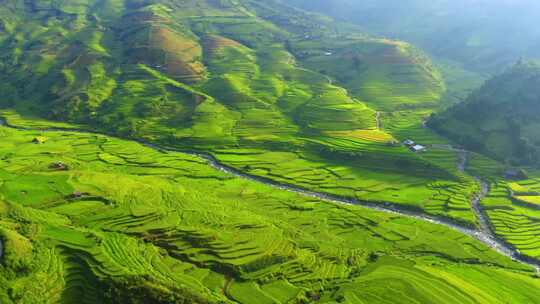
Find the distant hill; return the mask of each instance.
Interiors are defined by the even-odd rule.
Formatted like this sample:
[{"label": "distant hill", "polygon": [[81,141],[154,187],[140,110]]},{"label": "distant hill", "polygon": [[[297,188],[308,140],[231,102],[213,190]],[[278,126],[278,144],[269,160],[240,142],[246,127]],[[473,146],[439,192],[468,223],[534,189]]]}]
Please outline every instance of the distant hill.
[{"label": "distant hill", "polygon": [[481,151],[499,159],[521,164],[537,164],[540,159],[540,65],[533,63],[519,63],[505,72],[486,82],[484,86],[472,94],[467,101],[435,116],[429,121],[429,125],[460,143],[477,150]]},{"label": "distant hill", "polygon": [[323,12],[344,20],[355,22],[370,32],[411,42],[430,52],[434,56],[459,62],[467,69],[486,72],[500,71],[520,57],[540,58],[540,29],[537,25],[540,15],[540,2],[533,0],[443,0],[435,1],[413,0],[368,0],[364,1],[346,0],[292,0],[292,3],[308,9]]}]

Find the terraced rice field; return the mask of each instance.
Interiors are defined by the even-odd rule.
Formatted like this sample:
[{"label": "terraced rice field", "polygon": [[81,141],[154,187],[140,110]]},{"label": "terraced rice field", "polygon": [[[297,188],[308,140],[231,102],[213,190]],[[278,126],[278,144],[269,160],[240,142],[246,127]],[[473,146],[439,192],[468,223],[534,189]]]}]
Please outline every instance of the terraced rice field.
[{"label": "terraced rice field", "polygon": [[[90,7],[82,1],[73,7],[67,7],[64,20],[44,9],[54,4],[43,3],[43,20],[57,25],[41,36],[42,23],[22,18],[15,26],[28,29],[15,44],[19,50],[40,44],[40,54],[64,44],[68,45],[61,61],[44,61],[40,73],[47,81],[26,74],[21,76],[17,85],[25,83],[25,95],[5,99],[22,100],[11,104],[20,113],[45,115],[49,118],[80,123],[86,128],[123,137],[142,140],[185,150],[210,152],[223,162],[245,172],[311,189],[360,199],[398,204],[473,225],[477,223],[467,203],[477,189],[477,185],[464,177],[449,163],[457,156],[435,152],[418,155],[396,143],[408,138],[426,144],[446,142],[422,128],[422,121],[437,107],[446,87],[428,58],[407,44],[392,40],[371,38],[347,27],[337,35],[331,20],[288,7],[278,2],[238,1],[173,2],[127,6],[115,0],[109,0]],[[80,25],[85,29],[76,37],[65,37],[68,14],[97,15],[99,20]],[[2,74],[13,75],[18,67],[9,65]],[[6,41],[18,31],[11,29],[2,34]],[[100,158],[113,163],[119,160],[104,154]],[[24,62],[25,66],[34,66],[34,62]],[[17,56],[8,55],[14,63]],[[47,92],[38,97],[35,92]]]},{"label": "terraced rice field", "polygon": [[[170,303],[335,303],[390,302],[397,298],[425,303],[494,303],[506,301],[529,303],[539,298],[539,283],[532,269],[496,253],[477,240],[444,226],[354,206],[346,206],[297,193],[291,193],[215,170],[204,159],[183,153],[162,151],[117,138],[66,130],[71,128],[90,129],[156,144],[176,150],[208,152],[225,165],[251,175],[313,191],[390,206],[450,220],[472,228],[478,225],[470,200],[480,191],[477,181],[458,168],[460,153],[441,147],[449,143],[422,126],[425,119],[439,106],[446,87],[427,57],[406,43],[368,37],[346,29],[336,35],[332,21],[269,1],[166,1],[125,5],[121,0],[100,1],[91,7],[83,1],[66,4],[39,2],[40,18],[15,20],[0,34],[1,46],[6,49],[1,86],[7,97],[0,104],[15,107],[18,113],[42,114],[79,125],[42,120],[9,112],[3,114],[11,124],[28,126],[32,130],[59,128],[65,131],[45,132],[0,128],[0,239],[6,250],[0,268],[0,303],[38,303],[44,296],[52,302],[93,303],[132,299]],[[499,235],[536,257],[533,233],[536,217],[529,206],[516,205],[508,217],[508,206],[488,210]],[[429,147],[427,153],[415,154],[399,143],[408,138]],[[71,36],[71,15],[81,16],[80,31]],[[36,47],[31,56],[19,57],[18,51]],[[491,165],[486,161],[484,165],[469,168],[486,173]],[[12,14],[2,5],[0,14]]]},{"label": "terraced rice field", "polygon": [[363,130],[341,131],[330,131],[326,132],[329,136],[336,137],[349,138],[356,139],[362,141],[371,142],[384,143],[391,144],[395,142],[395,139],[389,134],[385,132],[378,130],[367,130]]},{"label": "terraced rice field", "polygon": [[418,50],[403,42],[380,39],[367,39],[361,42],[342,38],[331,41],[326,45],[319,42],[307,41],[300,42],[293,46],[301,50],[306,50],[308,54],[304,61],[308,67],[335,78],[355,96],[377,109],[387,111],[404,110],[410,108],[429,108],[436,107],[441,94],[445,89],[438,71],[429,64],[424,64],[428,61]]},{"label": "terraced rice field", "polygon": [[[446,217],[474,226],[477,220],[470,209],[470,200],[479,189],[475,180],[459,171],[456,166],[459,161],[457,152],[434,148],[423,154],[415,154],[399,144],[378,142],[350,137],[340,137],[320,136],[316,138],[301,138],[310,143],[309,150],[314,152],[274,152],[255,148],[249,149],[214,149],[212,154],[221,162],[244,172],[312,190],[364,200],[398,204],[434,215]],[[22,125],[31,125],[32,121],[7,111],[6,117]],[[427,143],[439,143],[438,138],[427,130],[421,130],[432,137],[425,136]],[[382,136],[391,136],[381,131],[372,130],[368,132]],[[434,171],[441,176],[433,176]],[[347,134],[338,132],[340,136]]]},{"label": "terraced rice field", "polygon": [[[0,235],[5,245],[4,263],[0,268],[0,299],[15,299],[17,303],[35,303],[45,295],[52,301],[93,303],[127,296],[142,298],[152,293],[172,302],[173,294],[194,303],[236,302],[246,303],[286,303],[291,301],[348,302],[355,303],[367,299],[386,301],[398,295],[411,299],[421,297],[428,303],[496,303],[501,299],[514,299],[518,302],[529,302],[538,297],[539,282],[532,277],[532,270],[498,254],[475,240],[445,227],[360,207],[339,205],[275,189],[212,169],[200,158],[180,153],[160,152],[133,142],[92,134],[65,132],[47,132],[48,141],[43,144],[32,144],[33,137],[41,135],[40,131],[22,131],[0,127]],[[50,165],[61,161],[68,169],[59,169]]]},{"label": "terraced rice field", "polygon": [[[527,181],[511,182],[499,181],[493,184],[490,194],[483,202],[496,233],[509,243],[517,248],[521,253],[534,258],[540,258],[540,242],[539,238],[540,224],[540,209],[536,203],[536,196],[533,189],[536,189],[538,182],[535,178]],[[524,191],[524,194],[535,194],[533,195],[520,195],[517,190]]]}]

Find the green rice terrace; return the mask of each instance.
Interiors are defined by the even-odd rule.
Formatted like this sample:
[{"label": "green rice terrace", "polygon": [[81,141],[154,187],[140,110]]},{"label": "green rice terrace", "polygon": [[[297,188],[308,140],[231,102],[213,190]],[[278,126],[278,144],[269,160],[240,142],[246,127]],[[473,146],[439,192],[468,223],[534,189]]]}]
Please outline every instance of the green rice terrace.
[{"label": "green rice terrace", "polygon": [[531,268],[501,255],[470,236],[445,226],[395,214],[371,210],[364,207],[334,203],[275,188],[213,169],[204,159],[187,154],[151,148],[138,143],[94,134],[64,131],[28,131],[0,127],[1,182],[0,233],[4,247],[0,272],[0,298],[3,303],[37,303],[46,302],[79,303],[135,302],[148,303],[334,303],[393,302],[396,298],[417,303],[503,303],[502,298],[529,304],[540,296],[540,284]]},{"label": "green rice terrace", "polygon": [[467,85],[456,80],[463,71],[453,66],[432,63],[428,54],[406,42],[366,34],[361,28],[293,7],[280,0],[0,0],[0,303],[238,303],[243,304],[376,303],[540,303],[540,193],[540,171],[531,164],[511,170],[523,178],[508,178],[509,162],[480,149],[456,147],[464,142],[439,128],[431,129],[434,119],[448,116],[448,95],[461,96],[483,78],[470,72]]},{"label": "green rice terrace", "polygon": [[273,1],[154,1],[148,2],[109,0],[90,5],[85,1],[59,5],[49,1],[9,2],[0,8],[5,25],[0,33],[2,104],[24,114],[77,123],[102,132],[173,146],[180,149],[210,152],[222,162],[248,173],[314,190],[365,200],[391,202],[472,225],[477,221],[468,204],[477,188],[474,180],[456,171],[453,152],[434,150],[421,156],[413,153],[398,143],[410,136],[425,145],[445,143],[445,140],[422,128],[422,121],[441,105],[438,101],[446,89],[440,74],[422,52],[403,42],[370,37],[353,28],[336,25],[328,18],[303,12]]},{"label": "green rice terrace", "polygon": [[510,178],[503,178],[500,173],[506,166],[484,156],[475,154],[470,158],[468,170],[472,173],[483,177],[489,184],[490,188],[486,196],[481,202],[482,206],[492,225],[492,228],[497,235],[515,248],[521,253],[536,259],[540,258],[540,247],[537,246],[538,238],[538,224],[540,221],[539,195],[538,191],[540,184],[540,172],[534,168],[527,169],[527,176],[518,179]]}]

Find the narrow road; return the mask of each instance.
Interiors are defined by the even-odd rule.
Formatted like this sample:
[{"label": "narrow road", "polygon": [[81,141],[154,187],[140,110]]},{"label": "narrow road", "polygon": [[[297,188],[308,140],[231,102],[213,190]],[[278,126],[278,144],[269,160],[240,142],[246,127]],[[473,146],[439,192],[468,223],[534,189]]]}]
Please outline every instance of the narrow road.
[{"label": "narrow road", "polygon": [[381,130],[382,126],[380,119],[381,113],[382,112],[378,111],[377,110],[375,118],[376,120],[376,126],[377,130]]},{"label": "narrow road", "polygon": [[467,151],[463,150],[455,149],[450,146],[449,146],[452,151],[454,151],[458,152],[459,161],[458,162],[457,169],[464,174],[467,166],[468,160],[469,155]]},{"label": "narrow road", "polygon": [[[227,165],[220,163],[212,154],[184,150],[171,147],[161,146],[140,140],[134,140],[141,144],[157,151],[166,153],[171,152],[179,152],[195,156],[204,160],[212,167],[225,173],[244,179],[260,183],[274,188],[333,203],[362,206],[374,210],[399,215],[444,226],[474,238],[501,254],[511,258],[516,261],[533,267],[540,272],[540,261],[522,255],[516,249],[497,238],[489,226],[489,221],[481,209],[480,202],[483,197],[487,194],[487,187],[483,188],[482,193],[475,198],[472,203],[473,209],[479,220],[481,228],[475,229],[459,223],[449,218],[439,217],[426,214],[408,209],[402,205],[386,202],[371,202],[320,192],[309,190],[295,185],[280,183],[268,178],[249,174]],[[54,128],[44,129],[36,129],[13,126],[8,124],[4,119],[0,118],[0,125],[20,130],[46,132],[58,131],[105,135],[112,137],[116,136],[87,130]],[[465,170],[468,152],[463,150],[456,150],[464,152],[463,153],[457,168]]]}]

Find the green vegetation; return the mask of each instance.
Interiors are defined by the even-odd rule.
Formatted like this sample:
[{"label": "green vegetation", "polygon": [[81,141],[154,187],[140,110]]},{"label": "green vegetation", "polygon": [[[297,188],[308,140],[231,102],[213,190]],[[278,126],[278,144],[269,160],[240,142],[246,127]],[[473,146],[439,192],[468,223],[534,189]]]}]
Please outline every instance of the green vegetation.
[{"label": "green vegetation", "polygon": [[[478,90],[471,94],[468,100],[432,117],[428,124],[463,145],[492,157],[493,159],[475,153],[469,161],[468,171],[473,175],[481,177],[490,183],[490,192],[481,202],[493,230],[500,238],[517,249],[521,255],[536,259],[540,257],[537,232],[540,219],[540,200],[538,194],[538,130],[538,99],[540,95],[538,90],[540,69],[535,63],[519,63],[504,73],[488,81]],[[517,165],[526,166],[521,168],[516,168]]]},{"label": "green vegetation", "polygon": [[[490,190],[486,198],[481,201],[482,205],[496,234],[502,239],[516,248],[523,255],[537,259],[540,258],[540,246],[538,243],[538,224],[540,220],[539,196],[537,191],[540,187],[537,171],[529,171],[530,177],[524,180],[516,181],[505,180],[501,178],[504,166],[479,155],[470,160],[470,170],[476,173],[483,173],[490,178]],[[491,168],[490,172],[482,168]]]},{"label": "green vegetation", "polygon": [[495,231],[499,236],[517,248],[521,253],[534,258],[540,258],[540,248],[538,242],[538,221],[540,218],[540,212],[533,203],[528,202],[524,202],[520,199],[512,196],[509,186],[504,181],[500,181],[493,185],[489,196],[483,202]]},{"label": "green vegetation", "polygon": [[537,118],[539,113],[538,100],[540,96],[540,66],[533,63],[519,63],[508,71],[488,81],[483,87],[472,94],[467,101],[433,117],[430,121],[430,125],[449,137],[466,146],[514,165],[521,164],[536,164],[540,158],[538,145],[540,144],[539,123]]},{"label": "green vegetation", "polygon": [[303,62],[310,68],[333,77],[348,89],[353,96],[357,96],[377,109],[388,111],[412,108],[437,108],[441,94],[445,89],[440,74],[430,63],[429,59],[422,53],[407,43],[397,41],[378,39],[367,40],[360,43],[353,39],[348,40],[341,37],[327,44],[314,43],[310,41],[302,41],[292,47],[299,48],[294,52],[300,55]]},{"label": "green vegetation", "polygon": [[[531,303],[540,297],[540,282],[532,269],[495,252],[477,240],[445,226],[356,206],[342,205],[291,192],[216,170],[195,154],[203,151],[227,166],[250,175],[322,193],[404,209],[475,229],[480,222],[470,204],[481,189],[475,175],[490,181],[492,190],[483,204],[497,234],[529,257],[540,258],[535,239],[538,205],[536,170],[530,169],[530,180],[508,183],[500,179],[507,166],[474,153],[465,172],[461,152],[449,147],[447,140],[425,127],[426,120],[436,111],[457,100],[477,83],[479,76],[450,60],[437,60],[436,65],[416,47],[402,41],[371,37],[352,25],[335,23],[331,18],[302,11],[277,0],[65,0],[3,0],[0,6],[0,115],[9,125],[21,128],[0,127],[0,303],[392,303]],[[537,67],[521,65],[488,83],[465,103],[433,117],[430,123],[435,126],[486,96],[497,95],[494,115],[514,115],[506,122],[498,116],[483,115],[490,130],[458,127],[468,124],[455,118],[437,130],[458,140],[451,131],[467,132],[488,142],[478,150],[514,163],[536,161],[534,111],[522,116],[521,109],[504,101],[518,93],[529,106],[536,96]],[[400,143],[408,138],[427,147],[426,152],[416,154]],[[508,86],[506,95],[497,93],[501,83]],[[470,86],[455,80],[468,77]]]},{"label": "green vegetation", "polygon": [[98,135],[68,132],[47,132],[48,141],[41,145],[32,144],[32,138],[43,135],[36,131],[21,131],[0,127],[0,235],[5,251],[0,266],[0,297],[3,303],[39,303],[44,302],[77,303],[230,303],[330,303],[391,302],[397,299],[426,303],[477,303],[530,302],[539,297],[539,281],[533,277],[533,271],[498,254],[471,238],[444,227],[395,215],[382,213],[359,207],[334,204],[276,189],[254,182],[233,177],[213,169],[196,157],[180,153],[160,152],[133,142]]},{"label": "green vegetation", "polygon": [[409,137],[425,145],[446,142],[422,128],[422,122],[434,111],[440,108],[447,93],[443,78],[427,57],[408,43],[370,37],[351,26],[336,24],[329,18],[305,12],[276,1],[186,1],[153,0],[144,2],[112,0],[100,1],[67,1],[70,5],[44,1],[27,1],[23,3],[10,0],[0,11],[10,23],[0,35],[2,104],[33,120],[38,117],[75,123],[82,128],[161,144],[184,150],[210,152],[222,162],[248,173],[314,190],[371,201],[398,204],[473,226],[477,222],[468,204],[477,188],[476,182],[456,170],[455,166],[441,159],[456,160],[456,154],[438,150],[422,155],[413,153],[397,143]]}]

